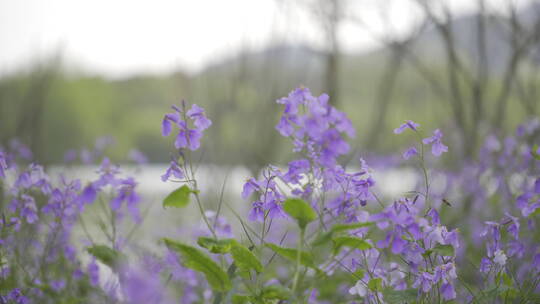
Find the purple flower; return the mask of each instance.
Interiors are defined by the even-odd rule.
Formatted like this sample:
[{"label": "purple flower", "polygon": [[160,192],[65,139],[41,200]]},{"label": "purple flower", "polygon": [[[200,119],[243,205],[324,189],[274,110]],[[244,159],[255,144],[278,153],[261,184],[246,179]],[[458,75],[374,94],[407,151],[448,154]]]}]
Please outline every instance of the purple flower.
[{"label": "purple flower", "polygon": [[396,234],[393,240],[391,249],[393,254],[398,254],[402,253],[405,249],[408,243],[407,241],[406,241],[400,236]]},{"label": "purple flower", "polygon": [[455,264],[450,262],[442,265],[440,265],[435,268],[434,279],[435,282],[439,282],[441,281],[446,282],[450,282],[457,278],[457,275],[456,271]]},{"label": "purple flower", "polygon": [[148,161],[147,157],[140,151],[136,149],[132,149],[129,153],[129,156],[128,154],[129,159],[133,161],[137,164],[142,165],[142,164],[146,164]]},{"label": "purple flower", "polygon": [[276,127],[276,128],[282,136],[287,137],[291,136],[294,132],[294,128],[289,121],[284,115],[280,120],[280,121]]},{"label": "purple flower", "polygon": [[50,286],[51,284],[51,288],[57,292],[59,292],[65,288],[66,287],[66,283],[65,280],[61,279],[59,280],[55,280],[51,281]]},{"label": "purple flower", "polygon": [[538,273],[539,271],[540,273],[540,253],[538,253],[534,255],[533,260],[533,265]]},{"label": "purple flower", "polygon": [[345,114],[330,106],[328,102],[328,95],[324,94],[318,97],[313,97],[308,89],[304,88],[299,88],[291,92],[288,97],[279,99],[277,102],[285,105],[285,109],[276,128],[283,136],[292,138],[295,147],[293,151],[298,152],[305,150],[309,158],[317,164],[326,165],[330,167],[334,166],[336,162],[336,158],[348,152],[350,148],[348,144],[343,138],[343,133],[347,134],[349,137],[353,137],[355,132],[352,124]]},{"label": "purple flower", "polygon": [[431,208],[427,214],[427,215],[431,217],[432,224],[435,225],[440,225],[440,218],[439,213],[435,210],[437,209]]},{"label": "purple flower", "polygon": [[414,131],[417,131],[417,128],[421,126],[420,125],[410,120],[408,120],[393,131],[395,134],[399,134],[403,132],[404,130],[408,128]]},{"label": "purple flower", "polygon": [[95,186],[92,183],[87,186],[86,186],[82,192],[79,197],[79,202],[82,204],[89,204],[95,201],[97,194],[97,190]]},{"label": "purple flower", "polygon": [[170,180],[171,175],[180,180],[184,178],[185,176],[182,170],[179,165],[176,161],[171,161],[169,168],[165,171],[167,172],[161,176],[161,180],[164,182]]},{"label": "purple flower", "polygon": [[436,129],[431,137],[426,138],[421,141],[425,144],[432,144],[432,154],[435,156],[439,156],[443,153],[448,151],[448,147],[442,143],[441,138],[442,140],[443,133],[438,129]]},{"label": "purple flower", "polygon": [[258,182],[253,178],[251,178],[244,184],[243,189],[241,196],[243,199],[247,199],[253,192],[259,191],[261,187],[260,186]]},{"label": "purple flower", "polygon": [[179,132],[175,141],[175,145],[176,149],[187,148],[193,151],[197,150],[200,146],[200,140],[202,136],[202,132],[196,129],[189,129],[185,128]]},{"label": "purple flower", "polygon": [[21,210],[21,217],[25,218],[28,224],[32,224],[38,220],[37,209],[34,198],[28,195],[24,194],[22,195],[23,205],[23,206]]},{"label": "purple flower", "polygon": [[283,176],[283,180],[286,182],[294,184],[299,184],[303,174],[308,172],[310,168],[310,164],[308,160],[306,159],[298,159],[300,160],[296,160],[289,162],[288,167],[288,172]]},{"label": "purple flower", "polygon": [[255,202],[252,204],[252,208],[249,213],[248,218],[250,221],[263,222],[265,213],[262,207],[263,206],[262,202]]},{"label": "purple flower", "polygon": [[312,100],[315,98],[311,94],[310,90],[306,88],[298,88],[289,93],[288,97],[285,97],[277,100],[277,103],[284,104],[285,108],[284,113],[290,115],[294,115],[298,113],[298,106],[302,104],[307,100]]},{"label": "purple flower", "polygon": [[449,283],[443,283],[441,287],[441,292],[443,296],[443,298],[447,301],[451,300],[456,298],[456,293],[454,289],[453,284]]},{"label": "purple flower", "polygon": [[430,290],[434,282],[434,276],[431,274],[427,272],[422,272],[418,274],[418,275],[415,282],[414,281],[413,287],[417,288],[420,287],[423,292],[426,293]]},{"label": "purple flower", "polygon": [[508,220],[504,223],[508,225],[507,230],[509,234],[513,236],[515,240],[519,239],[519,233],[520,225],[519,220],[518,218],[513,216],[508,213],[505,213],[508,218]]},{"label": "purple flower", "polygon": [[525,192],[525,193],[518,196],[516,200],[516,206],[520,209],[522,209],[528,206],[529,202],[529,200],[533,197],[532,193],[528,192]]},{"label": "purple flower", "polygon": [[531,204],[522,209],[522,214],[524,217],[528,217],[528,216],[536,211],[536,209],[540,208],[540,203],[534,203],[532,204]]},{"label": "purple flower", "polygon": [[458,233],[457,229],[455,229],[443,235],[444,243],[450,245],[451,245],[456,249],[460,248],[459,244]]},{"label": "purple flower", "polygon": [[94,286],[98,286],[100,277],[99,274],[99,267],[96,262],[94,258],[88,265],[87,268],[87,270],[91,285]]},{"label": "purple flower", "polygon": [[105,157],[102,162],[98,171],[100,175],[99,179],[95,182],[94,181],[94,186],[99,187],[105,186],[106,185],[115,184],[116,180],[116,176],[120,171],[117,165],[112,164],[110,160],[106,157]]},{"label": "purple flower", "polygon": [[176,113],[169,113],[165,115],[162,121],[162,134],[163,136],[167,136],[171,134],[172,128],[172,123],[176,124],[180,122],[180,116],[178,112],[174,112]]},{"label": "purple flower", "polygon": [[167,293],[164,287],[161,283],[159,273],[150,272],[131,268],[124,271],[121,287],[124,295],[128,303],[136,304],[157,303],[174,303],[167,298]]},{"label": "purple flower", "polygon": [[22,294],[21,290],[18,288],[14,288],[16,289],[11,290],[8,295],[7,298],[8,301],[12,301],[17,304],[29,304],[30,302],[30,300]]},{"label": "purple flower", "polygon": [[117,196],[113,198],[110,204],[112,210],[118,211],[124,201],[127,203],[127,207],[131,214],[133,218],[136,222],[140,222],[141,218],[137,206],[140,200],[139,196],[135,191],[136,184],[137,184],[133,178],[129,177],[120,181],[120,183]]},{"label": "purple flower", "polygon": [[513,240],[508,242],[508,247],[507,251],[509,256],[515,256],[519,258],[522,258],[525,252],[525,247],[522,242],[515,240]]},{"label": "purple flower", "polygon": [[280,203],[279,204],[277,200],[269,200],[271,201],[267,202],[264,206],[267,211],[268,209],[268,217],[271,218],[281,218],[286,217],[286,216]]},{"label": "purple flower", "polygon": [[406,150],[403,154],[403,158],[406,160],[407,160],[416,155],[418,155],[418,152],[416,148],[414,147],[410,147],[410,148]]},{"label": "purple flower", "polygon": [[14,186],[17,188],[22,189],[27,189],[31,187],[33,183],[31,177],[30,172],[25,171],[20,174],[15,182]]},{"label": "purple flower", "polygon": [[204,109],[193,103],[191,109],[186,112],[188,113],[186,113],[188,117],[194,120],[194,123],[195,127],[201,131],[206,129],[211,126],[212,122],[207,118],[206,117],[204,113]]},{"label": "purple flower", "polygon": [[[174,144],[177,149],[187,148],[193,151],[198,149],[200,146],[200,139],[202,138],[203,132],[206,129],[213,123],[204,115],[204,109],[194,104],[193,104],[190,110],[185,113],[186,117],[193,121],[194,128],[189,127],[188,122],[182,119],[183,110],[173,105],[175,112],[166,114],[163,119],[162,124],[162,136],[168,136],[172,131],[173,124],[180,128]],[[183,108],[185,108],[185,103],[183,100]]]},{"label": "purple flower", "polygon": [[534,185],[534,190],[536,194],[540,194],[540,178],[537,178]]}]

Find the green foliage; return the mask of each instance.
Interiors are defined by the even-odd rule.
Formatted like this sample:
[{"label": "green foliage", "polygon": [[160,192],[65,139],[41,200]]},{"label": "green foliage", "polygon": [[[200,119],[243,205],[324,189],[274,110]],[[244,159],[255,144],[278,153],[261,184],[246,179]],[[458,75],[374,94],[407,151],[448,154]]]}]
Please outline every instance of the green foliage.
[{"label": "green foliage", "polygon": [[163,203],[163,207],[171,207],[180,208],[184,207],[188,205],[190,201],[190,195],[195,192],[186,185],[183,185],[169,194],[164,200]]},{"label": "green foliage", "polygon": [[231,254],[235,263],[240,271],[248,271],[252,269],[258,273],[261,273],[263,270],[263,265],[255,255],[249,249],[242,245],[236,242],[234,242],[231,250]]},{"label": "green foliage", "polygon": [[320,246],[325,244],[326,243],[331,241],[334,235],[338,233],[361,228],[371,226],[375,223],[371,222],[363,222],[363,223],[341,224],[337,224],[333,226],[330,230],[324,233],[319,234],[312,244],[314,246]]},{"label": "green foliage", "polygon": [[382,293],[383,293],[383,297],[385,302],[389,304],[415,303],[418,293],[417,289],[396,290],[389,288],[385,288]]},{"label": "green foliage", "polygon": [[531,152],[532,155],[535,159],[540,161],[540,155],[537,151],[539,150],[539,145],[537,144],[535,144],[532,149]]},{"label": "green foliage", "polygon": [[300,228],[303,229],[313,220],[317,219],[317,214],[313,208],[305,201],[301,199],[297,198],[288,198],[283,204],[283,208],[286,213],[296,220]]},{"label": "green foliage", "polygon": [[227,253],[231,250],[235,241],[232,239],[227,239],[217,240],[213,238],[209,237],[199,237],[197,241],[197,244],[202,247],[206,249],[212,253],[220,254]]},{"label": "green foliage", "polygon": [[357,237],[349,236],[339,236],[341,237],[337,237],[333,238],[333,251],[334,255],[337,255],[340,251],[342,247],[349,247],[354,249],[365,250],[372,248],[373,248],[373,246],[365,240]]},{"label": "green foliage", "polygon": [[232,284],[226,272],[221,267],[205,254],[196,248],[182,243],[165,238],[164,241],[168,248],[177,252],[182,255],[182,262],[184,266],[202,273],[205,275],[206,279],[214,291],[226,292],[232,288]]},{"label": "green foliage", "polygon": [[265,286],[262,290],[261,294],[261,298],[265,300],[278,300],[282,301],[284,300],[288,300],[292,298],[293,294],[289,289],[280,285],[268,285],[270,286]]},{"label": "green foliage", "polygon": [[455,251],[452,245],[447,245],[437,244],[434,248],[430,249],[434,252],[442,256],[453,256],[455,255]]},{"label": "green foliage", "polygon": [[252,303],[252,297],[248,295],[243,295],[235,294],[237,295],[233,295],[231,300],[232,302],[232,304],[245,304]]},{"label": "green foliage", "polygon": [[98,260],[104,264],[110,267],[111,269],[116,270],[117,268],[122,262],[125,258],[121,253],[105,245],[93,245],[95,246],[87,247],[87,251]]},{"label": "green foliage", "polygon": [[353,274],[353,276],[355,280],[355,281],[363,278],[365,273],[365,270],[361,268],[358,268]]},{"label": "green foliage", "polygon": [[[298,251],[297,249],[281,247],[277,245],[270,243],[266,243],[266,246],[271,249],[276,253],[281,256],[293,262],[296,262]],[[300,253],[300,263],[305,266],[312,268],[316,268],[311,254],[302,250]]]},{"label": "green foliage", "polygon": [[235,264],[238,269],[242,272],[247,272],[252,269],[258,273],[263,272],[263,265],[255,255],[247,248],[233,239],[227,239],[217,240],[213,238],[209,237],[199,237],[197,241],[198,245],[206,249],[212,253],[221,254],[230,253],[232,256]]},{"label": "green foliage", "polygon": [[331,229],[332,232],[335,233],[346,231],[353,230],[357,229],[374,225],[374,222],[358,222],[360,223],[342,224],[338,224],[334,225]]},{"label": "green foliage", "polygon": [[376,292],[382,291],[382,278],[372,278],[368,283],[368,287],[371,291]]}]

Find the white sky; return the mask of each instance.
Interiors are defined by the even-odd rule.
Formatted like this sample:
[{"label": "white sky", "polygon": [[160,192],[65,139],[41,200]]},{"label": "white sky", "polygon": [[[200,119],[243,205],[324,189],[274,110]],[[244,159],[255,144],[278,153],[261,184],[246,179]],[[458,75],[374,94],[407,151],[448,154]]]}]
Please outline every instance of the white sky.
[{"label": "white sky", "polygon": [[[121,77],[140,72],[160,73],[173,71],[180,68],[193,72],[243,48],[258,49],[273,43],[290,42],[302,43],[321,48],[325,45],[313,17],[288,0],[155,0],[149,1],[127,0],[0,0],[0,76],[25,66],[36,60],[60,51],[64,61],[92,72],[112,77]],[[349,12],[362,18],[368,28],[347,23],[342,26],[340,36],[344,50],[348,52],[370,49],[378,44],[372,32],[404,31],[413,24],[418,13],[408,0],[350,0]],[[443,0],[461,13],[471,10],[474,0]],[[381,10],[388,14],[392,25],[391,30],[381,22]],[[491,3],[525,0],[487,0]]]}]

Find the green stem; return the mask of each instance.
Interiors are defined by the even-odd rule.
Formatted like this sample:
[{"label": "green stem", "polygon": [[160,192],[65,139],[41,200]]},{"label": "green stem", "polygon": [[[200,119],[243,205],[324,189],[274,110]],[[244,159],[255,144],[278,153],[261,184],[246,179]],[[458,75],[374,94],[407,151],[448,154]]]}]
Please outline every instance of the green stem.
[{"label": "green stem", "polygon": [[296,266],[293,282],[292,292],[295,293],[298,283],[300,271],[301,259],[301,253],[304,240],[305,232],[305,228],[301,228],[300,231],[300,236],[298,244],[298,249],[297,253]]}]

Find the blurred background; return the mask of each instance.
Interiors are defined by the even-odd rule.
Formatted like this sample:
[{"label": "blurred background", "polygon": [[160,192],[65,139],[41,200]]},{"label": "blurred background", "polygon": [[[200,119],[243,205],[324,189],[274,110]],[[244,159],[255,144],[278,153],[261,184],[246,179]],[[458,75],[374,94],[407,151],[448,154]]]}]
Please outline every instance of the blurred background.
[{"label": "blurred background", "polygon": [[207,132],[201,153],[207,163],[231,166],[242,164],[254,173],[267,163],[285,163],[291,147],[274,129],[281,111],[275,100],[301,85],[309,87],[316,96],[327,91],[334,106],[348,114],[357,129],[357,136],[351,143],[357,153],[400,153],[409,138],[393,136],[392,130],[407,118],[419,122],[427,133],[439,126],[451,151],[444,159],[450,164],[476,155],[484,137],[492,132],[502,135],[512,132],[518,124],[539,114],[540,2],[522,0],[314,0],[144,1],[0,0],[0,145],[7,146],[13,137],[30,146],[37,161],[46,164],[56,164],[71,156],[65,152],[74,149],[81,153],[103,143],[103,136],[112,143],[109,153],[114,160],[123,161],[135,149],[142,152],[151,163],[168,163],[172,140],[160,137],[161,116],[182,99],[202,105],[215,124]]}]

